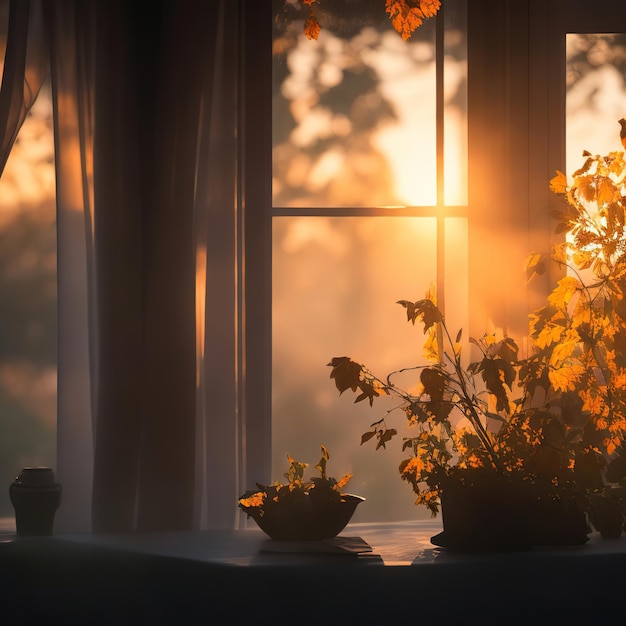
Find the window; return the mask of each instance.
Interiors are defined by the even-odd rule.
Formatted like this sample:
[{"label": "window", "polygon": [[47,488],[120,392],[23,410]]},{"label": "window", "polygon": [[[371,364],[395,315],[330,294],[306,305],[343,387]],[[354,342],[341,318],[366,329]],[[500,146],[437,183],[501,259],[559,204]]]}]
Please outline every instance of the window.
[{"label": "window", "polygon": [[[34,465],[56,466],[56,226],[53,135],[49,82],[46,82],[22,127],[0,181],[0,332],[0,474],[8,485],[24,466]],[[15,515],[6,488],[0,491],[0,518]]]},{"label": "window", "polygon": [[619,119],[626,116],[626,35],[613,33],[593,34],[579,32],[566,34],[566,170],[569,175],[583,164],[583,151],[587,150],[594,154],[603,154],[622,149],[619,139]]},{"label": "window", "polygon": [[355,3],[326,2],[319,8],[322,30],[316,42],[304,37],[301,3],[281,0],[274,3],[272,228],[273,260],[272,477],[279,478],[286,467],[286,454],[315,463],[321,442],[329,448],[333,474],[355,473],[349,488],[373,502],[356,513],[361,521],[406,519],[417,515],[409,487],[399,481],[397,451],[375,453],[370,446],[359,447],[360,434],[385,411],[381,404],[373,408],[338,396],[326,366],[332,357],[348,355],[377,371],[384,372],[421,362],[423,336],[406,322],[404,311],[395,303],[401,299],[421,299],[433,287],[452,324],[463,327],[467,324],[467,169],[466,2],[448,0],[438,19],[425,22],[406,43],[393,29],[380,0]]}]

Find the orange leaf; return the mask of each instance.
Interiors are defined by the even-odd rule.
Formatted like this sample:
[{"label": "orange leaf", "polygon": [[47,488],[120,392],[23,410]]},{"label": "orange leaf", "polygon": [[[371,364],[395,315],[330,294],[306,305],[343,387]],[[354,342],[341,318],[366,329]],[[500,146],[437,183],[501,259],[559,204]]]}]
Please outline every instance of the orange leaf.
[{"label": "orange leaf", "polygon": [[604,177],[600,177],[597,183],[597,202],[599,207],[609,204],[613,199],[616,190],[615,189],[610,179]]},{"label": "orange leaf", "polygon": [[305,23],[304,30],[305,34],[309,40],[317,40],[321,29],[320,25],[315,16],[311,14],[307,19]]},{"label": "orange leaf", "polygon": [[572,276],[566,276],[558,281],[558,285],[554,288],[552,292],[548,297],[548,301],[553,305],[557,307],[562,307],[567,306],[573,296],[578,290],[582,289],[582,286],[579,280]]},{"label": "orange leaf", "polygon": [[415,30],[423,23],[423,20],[435,16],[440,7],[440,0],[386,0],[385,9],[389,16],[395,30],[401,35],[403,40],[407,41]]},{"label": "orange leaf", "polygon": [[341,489],[350,481],[353,476],[353,474],[351,473],[346,475],[339,480],[336,485],[336,489]]},{"label": "orange leaf", "polygon": [[420,0],[419,4],[426,18],[434,17],[437,13],[441,5],[440,0]]},{"label": "orange leaf", "polygon": [[565,174],[557,169],[557,175],[550,180],[550,189],[555,193],[565,193],[567,190],[567,182]]}]

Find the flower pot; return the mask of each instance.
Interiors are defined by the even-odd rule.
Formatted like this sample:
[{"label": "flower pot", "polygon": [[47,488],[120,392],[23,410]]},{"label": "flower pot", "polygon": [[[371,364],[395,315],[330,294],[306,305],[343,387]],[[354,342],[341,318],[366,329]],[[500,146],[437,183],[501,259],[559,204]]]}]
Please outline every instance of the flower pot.
[{"label": "flower pot", "polygon": [[51,535],[53,531],[55,513],[60,504],[61,498],[61,485],[55,482],[54,472],[51,468],[43,467],[27,467],[22,470],[20,474],[10,486],[9,491],[10,499],[15,510],[17,534],[26,536]]},{"label": "flower pot", "polygon": [[282,498],[276,502],[266,503],[262,512],[258,507],[241,507],[271,539],[283,541],[299,541],[328,539],[337,536],[347,525],[359,504],[365,500],[361,497],[349,494],[343,494],[340,498],[334,499],[305,496],[293,498]]},{"label": "flower pot", "polygon": [[532,489],[533,505],[530,511],[529,519],[532,535],[532,542],[534,546],[567,546],[582,545],[588,541],[589,529],[583,504],[572,494],[550,494],[540,490]]},{"label": "flower pot", "polygon": [[501,475],[491,470],[460,470],[443,485],[441,500],[444,531],[431,539],[433,544],[460,552],[488,552],[529,550],[541,546],[566,546],[581,545],[588,541],[588,529],[584,508],[575,495],[562,491],[555,491],[550,483],[532,482],[513,475]]},{"label": "flower pot", "polygon": [[527,491],[520,482],[508,479],[490,470],[461,470],[447,480],[443,486],[441,497],[441,510],[443,525],[443,532],[431,538],[432,544],[460,552],[491,552],[528,550],[532,548],[531,528],[528,523],[528,514],[532,501]]}]

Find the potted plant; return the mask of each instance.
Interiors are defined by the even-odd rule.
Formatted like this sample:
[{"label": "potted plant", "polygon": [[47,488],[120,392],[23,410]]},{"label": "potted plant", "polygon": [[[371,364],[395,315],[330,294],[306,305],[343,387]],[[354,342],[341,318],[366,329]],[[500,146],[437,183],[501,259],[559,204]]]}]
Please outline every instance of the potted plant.
[{"label": "potted plant", "polygon": [[[398,397],[401,404],[378,420],[362,435],[361,444],[373,440],[379,450],[399,433],[386,425],[392,411],[401,410],[414,433],[403,438],[402,449],[411,453],[399,466],[401,478],[410,483],[417,497],[416,504],[424,505],[435,515],[442,509],[444,533],[432,542],[466,550],[506,549],[555,544],[580,544],[588,540],[587,515],[604,536],[621,535],[624,524],[623,490],[626,474],[626,457],[623,446],[626,429],[626,166],[623,151],[600,156],[584,152],[585,162],[569,182],[561,171],[550,181],[551,190],[563,198],[562,208],[553,212],[562,239],[549,256],[564,271],[545,304],[530,315],[530,355],[520,360],[514,339],[485,334],[480,340],[470,339],[479,357],[468,364],[462,358],[460,330],[453,339],[432,295],[416,302],[400,301],[411,323],[421,322],[426,335],[425,352],[431,364],[400,370],[381,378],[348,357],[334,357],[328,365],[340,394],[349,389],[358,394],[355,401],[369,400],[370,406],[380,394]],[[529,280],[546,270],[546,258],[533,252],[529,258],[527,272]],[[409,370],[419,374],[415,390],[407,391],[395,383],[396,376]]]},{"label": "potted plant", "polygon": [[[551,181],[551,190],[562,198],[562,207],[552,213],[557,221],[556,231],[563,234],[563,241],[553,249],[550,259],[563,269],[562,277],[548,298],[548,303],[531,315],[531,334],[537,351],[525,366],[523,381],[527,386],[541,389],[553,411],[560,413],[563,435],[569,450],[570,461],[578,482],[587,490],[590,518],[602,535],[621,534],[621,527],[618,531],[604,530],[603,520],[612,517],[623,523],[622,492],[626,466],[623,447],[626,423],[626,199],[624,183],[626,175],[624,152],[616,151],[603,156],[584,153],[585,161],[569,181],[561,171]],[[545,270],[546,262],[542,255],[534,254],[529,258],[528,271],[529,279]]]},{"label": "potted plant", "polygon": [[330,539],[339,534],[349,522],[357,507],[365,499],[359,496],[341,492],[353,475],[349,473],[339,480],[328,475],[326,469],[329,456],[327,449],[321,445],[322,457],[315,467],[321,475],[305,480],[304,473],[309,464],[300,462],[287,455],[290,464],[288,470],[284,475],[288,482],[275,482],[270,485],[257,484],[257,489],[246,492],[239,498],[238,505],[272,539],[284,541],[304,541]]},{"label": "potted plant", "polygon": [[[549,520],[540,522],[547,504],[559,500],[570,503],[574,497],[571,476],[567,473],[557,477],[549,465],[539,463],[540,451],[553,449],[542,432],[536,410],[530,413],[522,396],[513,400],[512,393],[520,369],[517,344],[512,338],[485,334],[481,339],[469,339],[479,357],[468,364],[463,358],[460,330],[453,338],[433,296],[414,302],[403,300],[399,302],[406,310],[408,321],[422,323],[426,337],[425,354],[429,363],[398,370],[381,379],[364,366],[347,357],[335,357],[330,361],[331,375],[340,394],[349,389],[358,393],[355,402],[368,400],[370,405],[381,395],[395,396],[401,403],[372,424],[361,438],[361,443],[376,441],[376,449],[383,448],[398,434],[397,429],[387,425],[391,412],[403,412],[408,431],[402,440],[402,450],[411,454],[399,464],[400,477],[410,484],[416,496],[416,504],[426,506],[434,516],[442,512],[444,532],[432,539],[433,543],[464,551],[527,549],[535,545],[548,543],[547,535],[558,536]],[[581,543],[587,540],[583,511],[576,509],[574,531],[565,534],[568,543]],[[395,383],[396,377],[411,371],[415,373],[416,389],[409,391]]]}]

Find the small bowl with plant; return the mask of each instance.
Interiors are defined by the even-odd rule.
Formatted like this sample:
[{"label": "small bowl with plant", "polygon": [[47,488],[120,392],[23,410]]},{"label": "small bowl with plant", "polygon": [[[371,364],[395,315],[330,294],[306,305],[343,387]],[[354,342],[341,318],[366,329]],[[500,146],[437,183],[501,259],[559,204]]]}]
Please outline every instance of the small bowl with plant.
[{"label": "small bowl with plant", "polygon": [[322,456],[315,468],[321,474],[305,481],[304,476],[308,464],[298,461],[287,455],[290,464],[288,470],[284,475],[288,482],[275,482],[269,485],[257,484],[257,489],[248,491],[239,498],[238,505],[271,539],[285,541],[298,541],[330,539],[338,535],[350,521],[358,505],[364,501],[363,497],[341,491],[353,476],[349,473],[338,480],[328,475],[326,469],[329,456],[327,449],[322,445]]}]

